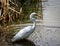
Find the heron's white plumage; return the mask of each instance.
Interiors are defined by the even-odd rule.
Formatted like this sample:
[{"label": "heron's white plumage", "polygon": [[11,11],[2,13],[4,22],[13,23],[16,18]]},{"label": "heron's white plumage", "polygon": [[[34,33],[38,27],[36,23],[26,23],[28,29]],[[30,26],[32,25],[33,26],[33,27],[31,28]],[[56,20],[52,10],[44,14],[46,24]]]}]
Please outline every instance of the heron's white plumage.
[{"label": "heron's white plumage", "polygon": [[25,36],[26,38],[28,34],[29,36],[29,33],[32,28],[32,26],[28,26],[22,29],[13,37],[12,41],[14,41],[25,38]]},{"label": "heron's white plumage", "polygon": [[[34,24],[32,26],[28,26],[22,29],[14,36],[12,40],[13,42],[18,40],[23,39],[27,37],[35,30],[36,24],[34,20],[32,20]],[[30,15],[30,19],[34,17],[33,16],[37,13],[33,13]]]}]

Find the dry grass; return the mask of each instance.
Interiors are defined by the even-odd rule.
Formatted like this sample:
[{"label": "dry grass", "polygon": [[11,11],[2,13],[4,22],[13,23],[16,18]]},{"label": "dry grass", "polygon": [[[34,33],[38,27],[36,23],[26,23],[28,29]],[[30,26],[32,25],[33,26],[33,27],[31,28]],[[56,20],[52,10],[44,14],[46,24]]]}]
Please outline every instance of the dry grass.
[{"label": "dry grass", "polygon": [[2,27],[4,26],[0,27],[0,45],[3,46],[13,46],[11,39],[12,39],[14,35],[19,31],[15,29],[17,28],[13,28],[12,26],[10,27],[11,26]]}]

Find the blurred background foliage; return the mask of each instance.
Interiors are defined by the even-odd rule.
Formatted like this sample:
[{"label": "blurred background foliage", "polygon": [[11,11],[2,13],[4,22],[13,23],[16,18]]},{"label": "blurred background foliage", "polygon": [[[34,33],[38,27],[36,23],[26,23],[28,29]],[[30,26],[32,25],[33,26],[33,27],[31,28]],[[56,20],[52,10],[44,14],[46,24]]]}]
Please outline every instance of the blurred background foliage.
[{"label": "blurred background foliage", "polygon": [[[10,23],[13,23],[13,24],[16,23],[16,22],[18,23],[28,23],[28,22],[31,22],[29,21],[29,16],[32,12],[35,12],[38,13],[40,15],[40,17],[42,19],[42,1],[41,0],[6,0],[6,3],[5,3],[6,5],[5,5],[5,8],[3,4],[3,8],[5,10],[5,13],[3,12],[4,17],[5,16],[6,20],[5,21],[7,20],[7,18],[8,18],[8,21],[6,22],[5,23],[9,23],[10,24]],[[5,1],[5,0],[4,0]],[[2,2],[3,2],[3,1]],[[8,16],[8,17],[7,16]],[[18,22],[17,22],[18,21]],[[4,23],[4,22],[3,23]]]}]

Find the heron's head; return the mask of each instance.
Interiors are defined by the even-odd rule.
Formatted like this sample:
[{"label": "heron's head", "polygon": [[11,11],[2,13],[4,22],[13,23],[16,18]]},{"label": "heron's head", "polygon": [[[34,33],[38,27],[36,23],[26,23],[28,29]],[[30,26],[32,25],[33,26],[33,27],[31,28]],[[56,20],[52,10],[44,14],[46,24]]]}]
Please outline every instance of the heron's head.
[{"label": "heron's head", "polygon": [[34,12],[30,14],[30,19],[31,21],[35,21],[36,20],[38,15],[36,15],[38,14]]}]

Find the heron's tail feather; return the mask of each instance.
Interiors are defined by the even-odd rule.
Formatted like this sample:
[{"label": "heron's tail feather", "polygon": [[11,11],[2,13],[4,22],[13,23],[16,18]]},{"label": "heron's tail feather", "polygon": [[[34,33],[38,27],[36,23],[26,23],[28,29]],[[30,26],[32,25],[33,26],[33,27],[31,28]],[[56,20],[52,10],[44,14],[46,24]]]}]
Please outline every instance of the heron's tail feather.
[{"label": "heron's tail feather", "polygon": [[10,40],[13,42],[17,41],[16,40],[16,38],[14,37]]}]

